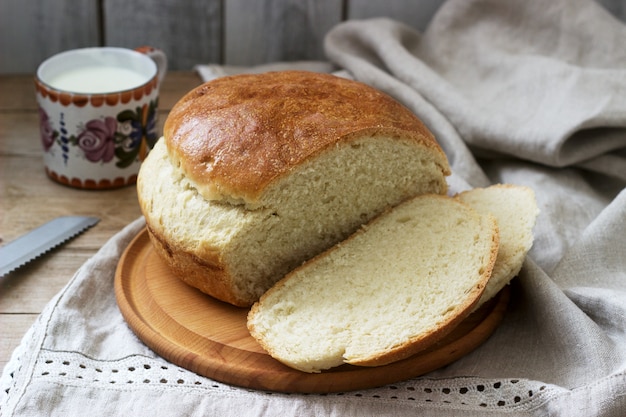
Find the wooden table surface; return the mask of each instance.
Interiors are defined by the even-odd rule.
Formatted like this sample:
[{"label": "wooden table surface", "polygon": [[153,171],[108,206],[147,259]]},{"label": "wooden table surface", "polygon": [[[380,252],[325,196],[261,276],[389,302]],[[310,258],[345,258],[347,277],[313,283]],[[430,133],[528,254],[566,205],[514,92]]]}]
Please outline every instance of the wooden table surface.
[{"label": "wooden table surface", "polygon": [[[41,145],[39,137],[39,124],[32,77],[27,75],[0,76],[0,245],[7,243],[24,233],[58,216],[67,215],[84,215],[100,217],[100,221],[96,226],[36,260],[0,279],[0,373],[25,333],[46,305],[69,281],[77,269],[117,232],[141,215],[134,186],[108,191],[89,191],[73,189],[56,183],[48,179],[44,172]],[[202,82],[194,72],[171,72],[166,77],[161,88],[159,104],[159,121],[161,129],[168,112],[182,95]]]}]

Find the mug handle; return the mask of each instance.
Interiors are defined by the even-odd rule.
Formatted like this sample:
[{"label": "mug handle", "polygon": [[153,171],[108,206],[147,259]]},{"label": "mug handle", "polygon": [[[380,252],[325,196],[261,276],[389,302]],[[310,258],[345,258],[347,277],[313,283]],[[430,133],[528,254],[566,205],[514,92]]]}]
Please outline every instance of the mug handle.
[{"label": "mug handle", "polygon": [[149,46],[142,46],[134,49],[136,51],[144,54],[149,57],[156,63],[157,67],[158,81],[160,85],[167,71],[168,63],[166,54],[160,49]]}]

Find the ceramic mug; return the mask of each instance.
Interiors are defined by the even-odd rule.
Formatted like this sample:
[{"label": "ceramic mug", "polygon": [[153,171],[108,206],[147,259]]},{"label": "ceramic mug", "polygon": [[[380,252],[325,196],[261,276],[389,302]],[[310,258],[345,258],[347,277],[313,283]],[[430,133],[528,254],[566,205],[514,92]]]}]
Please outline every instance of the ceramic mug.
[{"label": "ceramic mug", "polygon": [[159,87],[167,69],[167,58],[161,50],[148,47],[133,49],[110,47],[94,47],[66,51],[50,57],[39,66],[35,78],[36,95],[40,113],[40,134],[44,152],[45,171],[50,178],[60,183],[77,188],[88,189],[111,189],[135,183],[141,162],[158,138],[157,125]]}]

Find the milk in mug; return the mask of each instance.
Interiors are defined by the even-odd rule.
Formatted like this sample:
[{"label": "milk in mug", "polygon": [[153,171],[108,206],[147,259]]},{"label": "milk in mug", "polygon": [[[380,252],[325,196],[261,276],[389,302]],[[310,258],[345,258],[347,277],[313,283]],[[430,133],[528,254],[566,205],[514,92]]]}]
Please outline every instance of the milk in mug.
[{"label": "milk in mug", "polygon": [[50,86],[58,90],[89,94],[105,93],[117,91],[129,90],[144,84],[147,80],[145,76],[137,72],[127,68],[111,66],[85,66],[68,70],[50,78],[47,82]]}]

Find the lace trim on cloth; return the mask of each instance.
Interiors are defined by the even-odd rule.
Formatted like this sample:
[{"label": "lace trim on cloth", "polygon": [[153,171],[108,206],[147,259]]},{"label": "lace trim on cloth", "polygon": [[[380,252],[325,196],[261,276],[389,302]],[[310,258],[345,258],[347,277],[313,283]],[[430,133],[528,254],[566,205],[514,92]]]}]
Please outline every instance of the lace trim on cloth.
[{"label": "lace trim on cloth", "polygon": [[[244,395],[267,396],[299,396],[303,394],[294,394],[265,392],[241,388],[221,383],[199,375],[172,364],[160,358],[152,358],[140,355],[134,355],[118,360],[106,361],[89,358],[79,353],[42,350],[34,366],[32,380],[40,379],[67,386],[125,390],[139,385],[144,389],[179,389],[201,393],[213,392],[222,396]],[[374,401],[405,401],[434,408],[455,409],[460,410],[489,411],[528,411],[536,408],[550,399],[569,390],[540,382],[521,379],[490,380],[470,377],[458,377],[451,379],[436,379],[420,378],[368,390],[323,394],[305,394],[310,398],[316,396],[330,398],[338,402],[354,399]],[[3,396],[8,395],[10,390],[3,382]]]},{"label": "lace trim on cloth", "polygon": [[[2,415],[2,411],[8,401],[10,392],[14,390],[17,382],[16,375],[21,372],[22,364],[22,357],[25,350],[23,346],[31,344],[35,336],[34,325],[32,325],[24,336],[20,345],[14,350],[10,359],[4,367],[0,380],[0,415]],[[37,320],[41,319],[40,315]],[[26,344],[25,341],[29,341]]]}]

